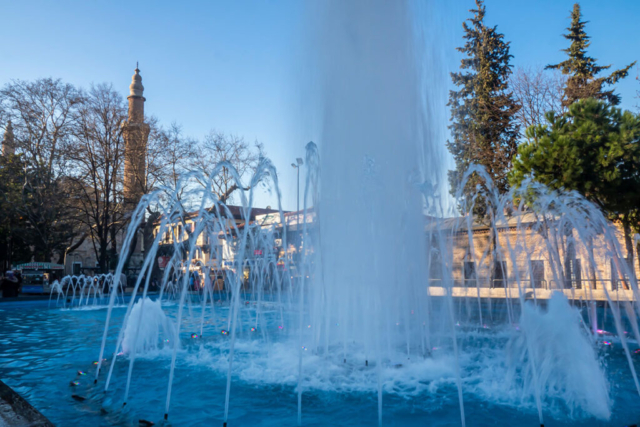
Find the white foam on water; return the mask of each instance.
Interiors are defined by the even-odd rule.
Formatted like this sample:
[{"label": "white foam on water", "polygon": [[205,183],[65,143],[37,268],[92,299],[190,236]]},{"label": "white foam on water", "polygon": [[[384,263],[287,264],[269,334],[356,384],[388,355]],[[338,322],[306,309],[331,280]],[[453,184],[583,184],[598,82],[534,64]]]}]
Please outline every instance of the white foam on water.
[{"label": "white foam on water", "polygon": [[128,318],[124,331],[124,336],[122,344],[122,350],[125,354],[129,354],[135,349],[136,356],[150,352],[154,352],[163,347],[167,340],[172,343],[175,336],[175,327],[171,321],[165,314],[162,308],[160,301],[154,301],[149,298],[141,299],[135,303]]},{"label": "white foam on water", "polygon": [[[472,330],[460,333],[461,342],[466,343],[459,355],[466,399],[513,408],[518,411],[531,414],[536,413],[535,392],[531,361],[525,339],[527,334],[533,342],[535,364],[540,386],[544,412],[559,420],[577,420],[594,417],[603,420],[610,419],[612,403],[605,372],[598,359],[594,345],[581,325],[578,310],[571,307],[563,294],[553,295],[546,310],[527,304],[518,328],[505,326],[490,330]],[[445,342],[445,347],[435,349],[430,357],[413,357],[409,360],[402,350],[392,350],[391,356],[382,361],[381,379],[384,394],[406,398],[435,397],[455,400],[455,360]],[[271,341],[268,345],[261,339],[237,339],[235,346],[234,380],[263,386],[278,385],[296,388],[298,384],[298,342],[296,338],[284,336]],[[304,390],[337,393],[375,393],[378,387],[376,361],[369,359],[369,367],[365,366],[365,356],[355,344],[347,349],[348,359],[344,364],[341,347],[332,349],[329,356],[305,349],[303,360]],[[222,376],[228,370],[229,338],[217,337],[198,346],[191,347],[185,356],[187,365],[210,369]]]},{"label": "white foam on water", "polygon": [[[267,348],[262,341],[237,340],[236,345],[234,373],[243,382],[265,385],[284,385],[296,387],[298,383],[298,360],[297,341],[294,339],[282,342],[274,342]],[[407,397],[420,395],[426,392],[433,393],[442,386],[455,387],[454,370],[454,360],[447,353],[434,357],[417,359],[408,363],[405,356],[399,351],[392,360],[382,361],[382,378],[384,392]],[[366,368],[364,355],[355,355],[344,364],[341,356],[329,358],[315,354],[311,351],[305,351],[303,366],[305,375],[304,388],[309,390],[344,393],[375,392],[377,388],[377,372],[374,361],[370,361]],[[186,362],[195,366],[204,366],[222,374],[228,369],[228,340],[219,340],[206,343],[187,356]]]},{"label": "white foam on water", "polygon": [[544,411],[552,413],[554,417],[575,419],[589,417],[607,420],[611,417],[612,402],[609,393],[610,388],[603,367],[599,361],[593,344],[582,326],[579,312],[570,306],[565,296],[559,293],[554,293],[545,311],[530,304],[525,304],[520,321],[519,331],[515,330],[503,350],[499,345],[481,349],[468,369],[475,372],[468,377],[467,391],[472,391],[488,401],[535,411],[536,386],[540,394]]}]

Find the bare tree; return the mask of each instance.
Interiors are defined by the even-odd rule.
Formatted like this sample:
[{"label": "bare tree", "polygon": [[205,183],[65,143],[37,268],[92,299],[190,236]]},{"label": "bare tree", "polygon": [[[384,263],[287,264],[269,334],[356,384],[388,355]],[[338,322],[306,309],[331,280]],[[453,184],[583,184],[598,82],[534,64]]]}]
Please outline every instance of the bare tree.
[{"label": "bare tree", "polygon": [[78,109],[73,138],[67,151],[70,162],[69,179],[73,184],[74,196],[71,202],[78,211],[78,216],[92,242],[98,264],[102,272],[107,272],[117,253],[117,236],[125,223],[122,208],[122,179],[124,163],[124,142],[121,125],[126,118],[126,107],[122,98],[110,85],[102,84],[91,87]]},{"label": "bare tree", "polygon": [[73,213],[68,207],[67,200],[70,195],[68,186],[64,177],[68,166],[63,150],[71,134],[76,109],[81,100],[81,94],[74,86],[49,78],[31,82],[13,81],[0,90],[0,121],[3,125],[12,120],[16,151],[22,156],[25,167],[22,195],[19,210],[26,217],[30,227],[24,238],[31,240],[34,257],[47,260],[57,251],[64,247],[75,232]]},{"label": "bare tree", "polygon": [[566,76],[558,72],[545,71],[542,67],[532,68],[517,67],[515,71],[510,78],[510,86],[517,101],[522,107],[516,115],[520,124],[521,134],[522,138],[528,127],[540,124],[545,122],[545,115],[549,110],[562,115],[567,109],[563,104],[564,88],[566,80]]},{"label": "bare tree", "polygon": [[[151,119],[151,129],[147,152],[147,192],[162,186],[175,189],[181,176],[197,167],[197,159],[199,155],[198,142],[183,135],[181,126],[174,122],[166,129],[158,126],[156,119]],[[182,198],[182,191],[177,198]]]},{"label": "bare tree", "polygon": [[[264,155],[264,149],[262,144],[257,142],[249,143],[242,137],[212,130],[205,137],[200,145],[201,155],[196,157],[195,165],[207,172],[211,172],[216,165],[221,162],[227,162],[235,168],[241,178],[246,179],[255,171],[260,160]],[[234,192],[239,188],[229,169],[224,167],[212,183],[212,189],[221,202],[226,202],[232,200]]]}]

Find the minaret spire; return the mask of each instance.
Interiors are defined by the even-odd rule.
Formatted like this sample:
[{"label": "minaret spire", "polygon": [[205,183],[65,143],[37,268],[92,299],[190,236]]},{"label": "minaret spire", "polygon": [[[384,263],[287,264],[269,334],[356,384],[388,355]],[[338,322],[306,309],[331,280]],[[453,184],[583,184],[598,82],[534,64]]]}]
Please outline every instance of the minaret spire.
[{"label": "minaret spire", "polygon": [[136,66],[130,87],[130,94],[128,98],[129,102],[129,121],[132,123],[142,123],[144,120],[144,105],[145,99],[143,96],[144,88],[142,84],[142,78],[140,74],[140,70]]},{"label": "minaret spire", "polygon": [[11,120],[8,121],[4,134],[2,142],[2,153],[5,157],[10,154],[15,154],[15,140]]},{"label": "minaret spire", "polygon": [[143,95],[144,89],[140,72],[137,62],[130,87],[130,94],[127,98],[129,102],[128,119],[123,125],[123,135],[125,143],[124,198],[127,211],[133,211],[143,195],[146,191],[146,164],[147,142],[150,130],[149,124],[144,123],[144,104],[146,100]]}]

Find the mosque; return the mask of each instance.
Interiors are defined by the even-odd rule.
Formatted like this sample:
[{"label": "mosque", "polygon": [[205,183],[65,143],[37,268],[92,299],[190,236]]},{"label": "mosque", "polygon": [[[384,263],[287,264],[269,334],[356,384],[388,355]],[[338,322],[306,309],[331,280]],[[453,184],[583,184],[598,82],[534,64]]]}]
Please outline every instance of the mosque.
[{"label": "mosque", "polygon": [[[132,212],[146,191],[146,152],[150,128],[149,124],[145,123],[144,107],[146,99],[143,95],[144,90],[140,71],[136,65],[130,88],[128,99],[128,116],[122,127],[125,144],[124,179],[123,191],[125,212]],[[60,260],[64,265],[65,273],[76,275],[89,273],[97,268],[97,258],[91,241],[87,238],[78,248],[63,255]],[[129,263],[130,269],[135,270],[142,266],[144,251],[144,237],[140,229]],[[121,231],[117,239],[118,252],[122,251],[121,246],[125,231]]]}]

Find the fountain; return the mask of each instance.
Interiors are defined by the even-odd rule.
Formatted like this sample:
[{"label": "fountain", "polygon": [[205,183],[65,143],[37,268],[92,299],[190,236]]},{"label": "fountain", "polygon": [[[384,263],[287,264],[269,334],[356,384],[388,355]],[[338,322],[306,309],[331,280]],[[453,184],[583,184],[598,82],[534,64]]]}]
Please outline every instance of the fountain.
[{"label": "fountain", "polygon": [[[473,173],[485,176],[487,188],[477,190],[489,206],[487,219],[472,218],[473,199],[462,214],[452,214],[443,195],[442,123],[432,105],[442,105],[444,81],[424,79],[424,64],[438,66],[438,59],[415,35],[417,24],[410,18],[412,5],[404,1],[359,0],[322,2],[311,5],[313,66],[318,77],[312,96],[319,125],[319,145],[307,143],[301,213],[283,211],[277,171],[269,159],[263,158],[248,182],[227,162],[183,176],[175,188],[163,188],[144,196],[133,214],[115,273],[104,277],[112,291],[107,294],[90,278],[66,278],[53,288],[64,300],[97,301],[109,295],[99,314],[100,331],[84,332],[96,367],[90,381],[76,380],[78,403],[115,423],[129,423],[133,413],[145,419],[175,419],[181,424],[201,422],[235,425],[279,424],[350,425],[373,424],[424,425],[436,420],[445,424],[488,423],[544,425],[546,417],[565,423],[631,423],[640,418],[635,401],[640,393],[637,376],[639,294],[634,272],[626,265],[615,229],[596,207],[574,193],[552,192],[531,181],[503,196],[492,190],[490,177],[480,168],[472,167],[464,179]],[[279,214],[240,226],[230,220],[230,208],[216,198],[210,182],[224,169],[235,178],[244,218],[251,218],[256,187],[269,186]],[[113,283],[122,274],[132,241],[149,207],[161,213],[150,245],[130,297],[124,298]],[[190,286],[191,266],[203,241],[233,249],[221,274],[224,287],[216,286],[208,277],[197,291]],[[172,255],[160,277],[160,293],[151,296],[149,289],[159,248],[169,234]],[[624,286],[606,287],[601,259],[613,260]],[[471,273],[462,280],[457,262],[462,250]],[[536,275],[542,259],[551,279],[542,281]],[[196,205],[194,212],[184,211],[185,199]],[[81,311],[65,310],[66,317]]]},{"label": "fountain", "polygon": [[116,301],[123,301],[124,284],[127,282],[123,275],[116,286],[115,277],[111,274],[100,274],[95,276],[75,275],[66,276],[59,280],[54,281],[51,286],[50,301],[55,297],[55,306],[61,306],[66,307],[68,304],[78,306],[96,306],[104,303],[113,292]]},{"label": "fountain", "polygon": [[[598,280],[597,260],[605,256],[624,267],[615,231],[598,210],[576,194],[553,193],[532,182],[501,197],[491,188],[489,176],[479,167],[467,172],[483,175],[489,184],[481,195],[490,208],[485,227],[495,243],[476,250],[475,219],[469,214],[446,220],[435,177],[442,176],[437,124],[429,121],[423,97],[421,46],[415,37],[409,4],[402,2],[358,2],[322,4],[314,11],[319,23],[314,29],[314,67],[319,70],[318,97],[322,145],[307,144],[303,208],[293,221],[282,210],[277,172],[269,160],[263,158],[247,186],[231,164],[217,164],[210,173],[194,172],[182,178],[177,187],[145,195],[134,215],[123,247],[127,248],[149,205],[162,212],[155,239],[136,282],[115,348],[104,388],[108,390],[121,345],[137,348],[137,338],[130,343],[132,323],[139,328],[148,318],[141,302],[134,304],[136,294],[146,299],[153,264],[161,237],[179,225],[191,230],[185,240],[175,239],[173,256],[162,278],[160,297],[148,319],[156,319],[171,283],[177,310],[174,337],[183,336],[185,322],[197,325],[191,338],[207,336],[206,321],[220,321],[210,282],[196,296],[188,290],[189,269],[200,237],[222,240],[236,251],[227,278],[224,328],[218,339],[224,346],[226,376],[222,422],[226,425],[233,407],[233,381],[246,367],[236,367],[238,346],[257,341],[269,348],[265,354],[249,355],[264,364],[277,353],[297,368],[285,368],[297,394],[297,424],[304,424],[305,393],[330,385],[342,391],[357,387],[377,394],[377,423],[383,425],[385,396],[395,394],[389,383],[420,380],[420,367],[436,359],[444,361],[456,391],[460,421],[465,426],[465,381],[487,369],[505,370],[503,391],[511,404],[536,407],[540,425],[544,424],[544,414],[564,407],[572,416],[610,419],[612,406],[608,382],[595,350],[599,344],[596,298],[585,288],[586,323],[564,294],[572,288],[561,253],[580,254],[593,281]],[[224,220],[228,208],[217,200],[209,186],[196,187],[193,182],[210,183],[224,167],[232,173],[238,185],[245,218],[250,218],[256,185],[268,184],[274,191],[279,212],[277,224],[266,227],[253,223],[241,228]],[[468,239],[469,259],[478,270],[498,260],[511,266],[496,290],[475,278],[462,295],[453,275],[453,252],[456,235]],[[626,329],[631,327],[637,344],[637,282],[629,270],[628,301],[614,301],[605,286],[603,293],[636,389],[640,392]],[[534,256],[548,260],[555,284],[543,291],[532,282]],[[181,339],[173,339],[164,414],[168,419]],[[469,360],[478,343],[502,342],[508,351],[479,361]],[[99,380],[115,297],[112,293],[96,373]],[[200,206],[188,221],[178,194]],[[133,374],[135,351],[128,354],[125,403]],[[516,239],[500,239],[500,233],[506,226],[515,229]],[[310,363],[318,363],[325,375],[309,372]],[[502,328],[502,339],[481,331]],[[478,394],[486,393],[488,385],[480,381]],[[429,83],[426,94],[436,96],[434,85]],[[114,275],[122,274],[123,260]]]}]

